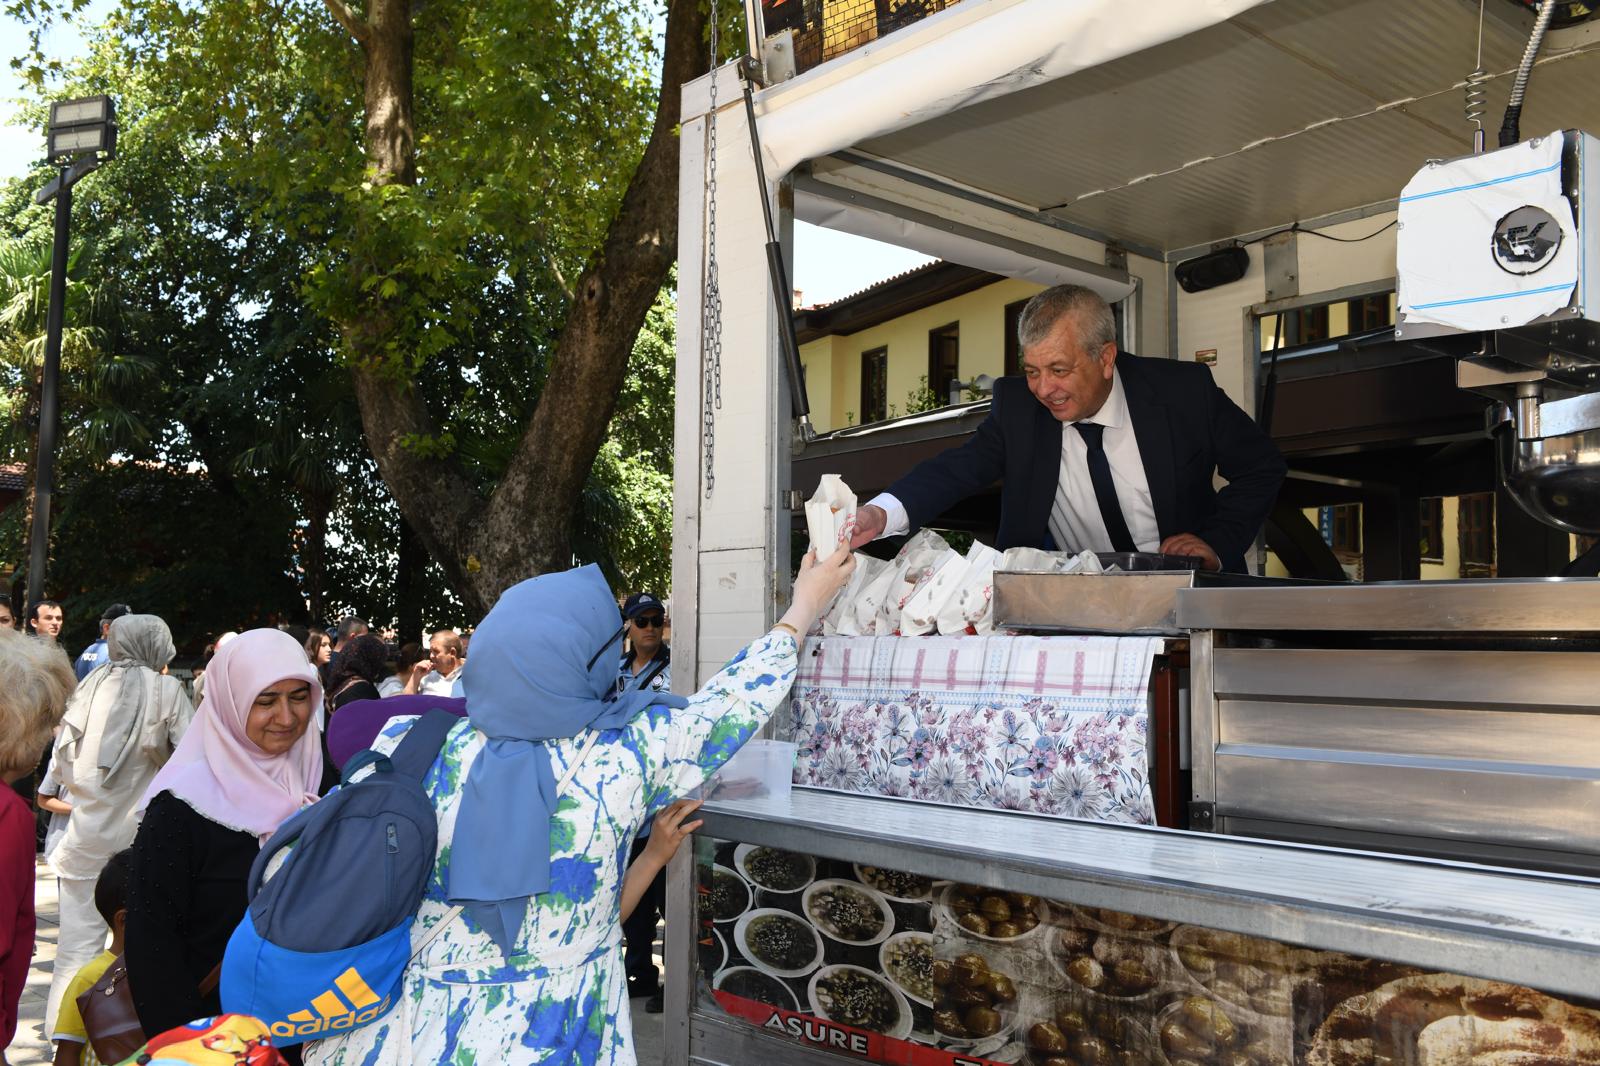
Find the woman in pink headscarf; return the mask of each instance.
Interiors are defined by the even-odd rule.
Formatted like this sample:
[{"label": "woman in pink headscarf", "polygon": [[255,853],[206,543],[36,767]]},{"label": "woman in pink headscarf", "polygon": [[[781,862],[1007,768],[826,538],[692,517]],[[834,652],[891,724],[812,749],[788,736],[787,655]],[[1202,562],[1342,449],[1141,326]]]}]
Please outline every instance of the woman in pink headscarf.
[{"label": "woman in pink headscarf", "polygon": [[219,649],[208,667],[204,698],[176,751],[145,792],[143,819],[133,846],[125,938],[130,988],[144,1033],[158,1033],[221,1011],[212,971],[220,964],[230,935],[247,910],[246,879],[261,844],[286,819],[315,800],[323,762],[314,711],[323,704],[320,680],[296,640],[273,628],[244,632]]}]

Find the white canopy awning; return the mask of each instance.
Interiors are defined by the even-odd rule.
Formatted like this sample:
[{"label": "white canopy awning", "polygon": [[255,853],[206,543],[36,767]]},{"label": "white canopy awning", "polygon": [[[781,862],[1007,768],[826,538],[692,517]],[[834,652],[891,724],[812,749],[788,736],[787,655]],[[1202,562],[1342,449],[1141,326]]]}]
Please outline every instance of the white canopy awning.
[{"label": "white canopy awning", "polygon": [[1229,19],[1269,0],[1150,0],[1134,5],[1125,0],[965,0],[937,15],[858,49],[844,63],[827,64],[794,81],[764,92],[758,120],[769,176],[777,178],[801,163],[932,118],[1051,81],[1136,53]]}]

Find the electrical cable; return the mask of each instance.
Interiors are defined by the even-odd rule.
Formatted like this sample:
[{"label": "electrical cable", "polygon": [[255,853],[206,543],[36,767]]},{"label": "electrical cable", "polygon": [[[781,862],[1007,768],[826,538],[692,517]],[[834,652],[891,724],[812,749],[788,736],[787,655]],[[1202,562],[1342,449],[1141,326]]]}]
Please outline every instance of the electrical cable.
[{"label": "electrical cable", "polygon": [[1239,243],[1242,247],[1263,242],[1273,237],[1288,233],[1302,234],[1340,243],[1361,243],[1374,238],[1399,224],[1397,219],[1393,219],[1373,232],[1363,236],[1351,238],[1335,236],[1326,232],[1303,228],[1297,223]]},{"label": "electrical cable", "polygon": [[1520,119],[1526,88],[1544,36],[1554,14],[1555,0],[1544,0],[1541,6],[1511,89],[1498,138],[1499,147],[1506,147],[1520,142]]}]

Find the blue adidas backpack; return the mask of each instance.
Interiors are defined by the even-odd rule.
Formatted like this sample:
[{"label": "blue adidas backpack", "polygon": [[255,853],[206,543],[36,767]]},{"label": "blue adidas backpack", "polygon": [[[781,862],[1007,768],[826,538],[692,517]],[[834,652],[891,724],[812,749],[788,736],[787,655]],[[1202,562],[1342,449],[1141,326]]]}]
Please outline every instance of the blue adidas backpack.
[{"label": "blue adidas backpack", "polygon": [[[422,783],[450,730],[462,719],[436,708],[417,720],[390,757],[369,750],[354,757],[344,771],[341,788],[287,820],[267,842],[251,868],[247,887],[249,910],[231,937],[221,966],[222,1010],[262,1018],[280,1047],[360,1028],[380,1018],[395,1004],[411,953],[411,927],[437,856],[436,812]],[[280,867],[264,882],[268,866],[283,849],[290,849]],[[375,771],[358,782],[351,779],[368,765]]]}]

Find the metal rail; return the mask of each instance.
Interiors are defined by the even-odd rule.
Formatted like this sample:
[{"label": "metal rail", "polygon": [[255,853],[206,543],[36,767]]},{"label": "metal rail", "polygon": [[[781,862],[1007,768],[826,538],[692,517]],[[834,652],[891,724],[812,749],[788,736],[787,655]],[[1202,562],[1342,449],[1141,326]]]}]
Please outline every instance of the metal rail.
[{"label": "metal rail", "polygon": [[787,806],[756,801],[708,803],[701,811],[709,837],[773,846],[845,861],[864,861],[932,876],[999,886],[1092,907],[1102,907],[1444,971],[1526,985],[1558,995],[1596,996],[1600,989],[1600,880],[1514,872],[1488,867],[1137,827],[1125,827],[796,789]]}]

